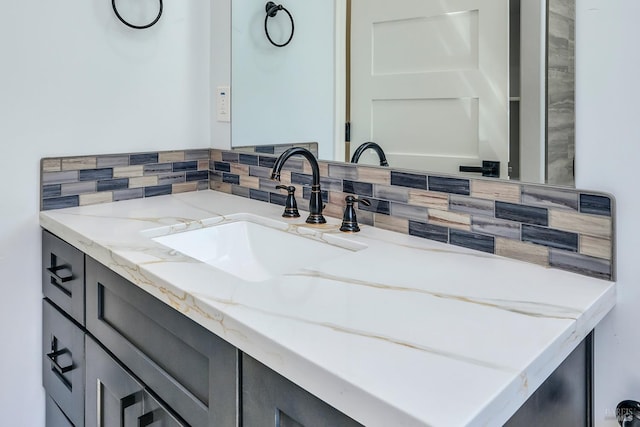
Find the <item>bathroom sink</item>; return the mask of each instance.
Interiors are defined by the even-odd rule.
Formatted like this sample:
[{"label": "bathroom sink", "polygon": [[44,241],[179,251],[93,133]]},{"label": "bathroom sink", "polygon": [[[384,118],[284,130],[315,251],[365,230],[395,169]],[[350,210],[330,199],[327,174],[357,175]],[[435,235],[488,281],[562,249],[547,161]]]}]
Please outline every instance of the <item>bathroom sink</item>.
[{"label": "bathroom sink", "polygon": [[151,239],[190,257],[211,265],[244,280],[255,282],[266,280],[277,276],[332,259],[337,258],[366,247],[351,241],[302,227],[295,227],[279,221],[260,221],[260,217],[246,214],[206,227],[154,237]]}]

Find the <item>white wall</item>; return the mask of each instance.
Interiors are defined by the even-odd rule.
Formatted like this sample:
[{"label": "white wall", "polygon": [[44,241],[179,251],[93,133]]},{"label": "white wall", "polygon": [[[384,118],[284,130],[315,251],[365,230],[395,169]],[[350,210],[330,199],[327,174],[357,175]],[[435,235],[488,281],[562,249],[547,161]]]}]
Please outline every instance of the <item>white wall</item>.
[{"label": "white wall", "polygon": [[576,153],[576,182],[578,187],[609,192],[616,197],[617,243],[616,247],[618,294],[617,306],[595,330],[595,350],[595,426],[617,427],[615,408],[618,402],[625,399],[640,400],[640,264],[638,255],[640,235],[638,219],[640,210],[638,167],[640,160],[640,87],[638,80],[640,65],[640,50],[637,45],[640,35],[640,3],[636,0],[577,0],[576,45]]},{"label": "white wall", "polygon": [[[334,118],[335,20],[335,6],[333,1],[289,1],[282,4],[292,13],[295,23],[295,34],[290,44],[282,48],[271,46],[264,33],[265,0],[232,0],[232,86],[231,123],[232,145],[237,146],[303,142],[319,142],[319,158],[333,159]],[[271,19],[268,27],[273,40],[281,44],[287,40],[290,32],[290,23],[287,14],[283,11]]]},{"label": "white wall", "polygon": [[[40,426],[44,424],[44,396],[41,383],[41,308],[39,211],[39,158],[48,156],[209,147],[209,0],[165,1],[164,16],[154,28],[140,32],[123,27],[114,17],[109,1],[68,0],[64,2],[30,0],[3,2],[0,18],[0,157],[0,288],[0,424],[6,426]],[[154,2],[144,2],[149,7],[155,6]],[[122,0],[123,12],[128,2]]]}]

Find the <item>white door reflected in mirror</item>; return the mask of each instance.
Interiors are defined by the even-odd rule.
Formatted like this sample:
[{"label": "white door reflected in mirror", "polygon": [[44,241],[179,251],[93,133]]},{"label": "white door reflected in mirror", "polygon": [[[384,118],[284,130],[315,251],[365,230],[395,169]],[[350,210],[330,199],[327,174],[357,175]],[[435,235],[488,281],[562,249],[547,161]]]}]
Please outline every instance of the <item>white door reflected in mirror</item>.
[{"label": "white door reflected in mirror", "polygon": [[460,166],[481,164],[483,160],[498,161],[501,166],[500,177],[508,178],[509,145],[508,136],[508,0],[467,1],[462,9],[458,0],[427,2],[420,0],[404,0],[391,5],[383,0],[351,0],[351,127],[352,153],[360,142],[373,141],[382,146],[392,167],[435,171],[451,174],[458,174]]}]

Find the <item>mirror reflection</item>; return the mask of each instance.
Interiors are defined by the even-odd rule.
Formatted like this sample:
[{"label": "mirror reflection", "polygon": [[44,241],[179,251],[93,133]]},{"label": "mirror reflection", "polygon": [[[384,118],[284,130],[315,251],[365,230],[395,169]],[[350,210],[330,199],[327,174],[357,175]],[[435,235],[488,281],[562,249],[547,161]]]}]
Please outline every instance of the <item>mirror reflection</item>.
[{"label": "mirror reflection", "polygon": [[232,147],[289,143],[318,142],[320,159],[381,165],[381,152],[391,167],[426,171],[548,183],[556,185],[573,185],[574,131],[574,55],[575,0],[498,0],[461,2],[454,0],[433,1],[403,0],[392,4],[378,0],[322,0],[318,2],[283,0],[294,21],[283,12],[269,19],[269,34],[274,41],[287,41],[295,21],[295,33],[289,45],[278,49],[265,36],[265,3],[257,0],[233,0],[232,11]]}]

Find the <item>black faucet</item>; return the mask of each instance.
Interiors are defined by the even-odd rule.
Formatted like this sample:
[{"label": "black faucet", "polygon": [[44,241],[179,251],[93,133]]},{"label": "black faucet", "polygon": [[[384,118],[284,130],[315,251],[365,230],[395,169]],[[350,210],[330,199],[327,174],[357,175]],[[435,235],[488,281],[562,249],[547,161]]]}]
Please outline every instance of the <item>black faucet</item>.
[{"label": "black faucet", "polygon": [[304,148],[300,147],[293,147],[282,153],[277,159],[272,170],[271,179],[280,181],[280,172],[286,161],[292,156],[297,155],[301,155],[309,161],[312,169],[312,181],[311,194],[309,204],[309,211],[310,213],[305,223],[314,224],[323,224],[327,222],[322,214],[323,206],[320,184],[320,175],[318,162],[311,152]]},{"label": "black faucet", "polygon": [[343,216],[343,221],[339,231],[348,232],[359,232],[360,230],[357,220],[356,213],[354,207],[354,203],[361,203],[366,206],[371,206],[370,200],[363,198],[357,198],[353,195],[349,195],[345,197],[346,205]]},{"label": "black faucet", "polygon": [[380,166],[389,166],[384,152],[382,148],[377,143],[373,142],[365,142],[358,147],[355,151],[351,159],[351,163],[358,163],[360,157],[364,151],[370,148],[376,151],[380,160]]}]

